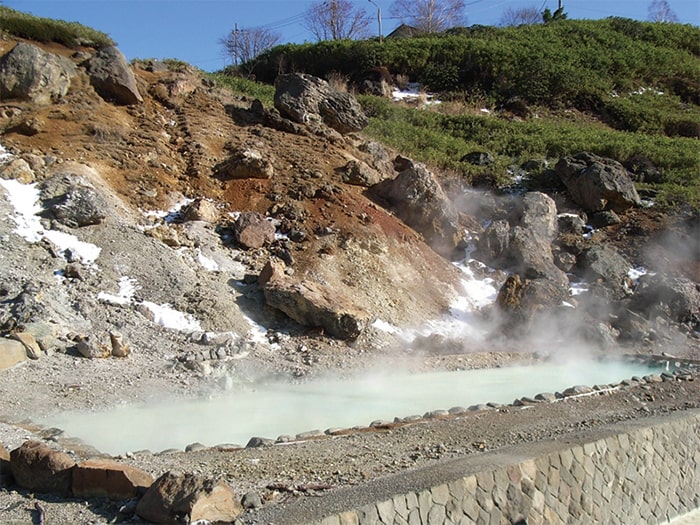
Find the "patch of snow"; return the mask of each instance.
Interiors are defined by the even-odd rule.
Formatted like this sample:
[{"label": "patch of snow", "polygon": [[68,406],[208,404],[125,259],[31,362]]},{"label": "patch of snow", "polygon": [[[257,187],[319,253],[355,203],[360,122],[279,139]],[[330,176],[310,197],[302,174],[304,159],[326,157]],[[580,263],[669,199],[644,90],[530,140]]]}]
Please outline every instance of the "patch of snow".
[{"label": "patch of snow", "polygon": [[640,88],[634,91],[630,92],[630,95],[641,95],[650,92],[655,95],[660,96],[665,94],[664,92],[659,90],[655,88],[640,87]]},{"label": "patch of snow", "polygon": [[587,287],[587,283],[581,282],[571,282],[569,288],[569,295],[573,297],[589,291],[589,288]]},{"label": "patch of snow", "polygon": [[101,251],[99,247],[93,244],[81,241],[74,235],[55,230],[45,230],[38,215],[44,208],[38,204],[40,193],[35,184],[23,184],[15,180],[8,180],[0,179],[0,185],[6,190],[8,202],[14,207],[16,214],[11,216],[17,227],[13,231],[31,243],[36,243],[45,238],[52,242],[58,249],[59,255],[64,256],[69,249],[73,257],[79,258],[87,266],[93,266]]},{"label": "patch of snow", "polygon": [[8,152],[4,146],[0,144],[0,163],[4,163],[13,158],[13,155],[9,152]]},{"label": "patch of snow", "polygon": [[218,263],[214,260],[206,256],[202,253],[201,249],[197,248],[197,260],[204,269],[208,271],[219,271],[220,267]]},{"label": "patch of snow", "polygon": [[86,266],[94,266],[95,262],[101,253],[101,248],[91,243],[80,241],[75,235],[69,234],[55,230],[45,230],[44,236],[59,248],[59,254],[64,257],[69,250],[74,258],[77,256]]},{"label": "patch of snow", "polygon": [[168,210],[151,210],[143,212],[145,217],[162,219],[169,224],[176,222],[182,219],[182,208],[193,202],[195,199],[183,198],[174,205],[173,207]]},{"label": "patch of snow", "polygon": [[195,319],[192,315],[175,310],[168,303],[159,305],[149,301],[143,301],[141,304],[150,311],[153,316],[153,322],[163,327],[173,329],[184,332],[191,332],[201,330],[201,326],[199,321]]},{"label": "patch of snow", "polygon": [[638,280],[640,277],[649,273],[646,268],[642,267],[633,267],[628,270],[627,274],[630,279],[637,284]]},{"label": "patch of snow", "polygon": [[119,281],[119,290],[117,295],[111,294],[104,292],[99,292],[97,298],[102,301],[114,304],[122,305],[131,304],[135,291],[139,288],[135,279],[126,276],[122,276]]},{"label": "patch of snow", "polygon": [[424,105],[437,104],[441,104],[441,100],[433,99],[434,95],[429,93],[421,92],[421,85],[418,83],[409,83],[408,88],[403,90],[396,88],[392,91],[392,99],[396,101],[424,99]]},{"label": "patch of snow", "polygon": [[381,331],[392,334],[396,334],[399,333],[399,329],[393,325],[387,322],[377,318],[377,319],[372,322],[371,326]]},{"label": "patch of snow", "polygon": [[32,244],[38,242],[44,237],[44,231],[37,214],[41,212],[42,208],[38,203],[40,192],[36,187],[36,184],[23,184],[16,180],[12,179],[8,180],[0,179],[0,184],[5,190],[7,194],[7,199],[15,210],[15,215],[10,216],[16,225],[14,232]]}]

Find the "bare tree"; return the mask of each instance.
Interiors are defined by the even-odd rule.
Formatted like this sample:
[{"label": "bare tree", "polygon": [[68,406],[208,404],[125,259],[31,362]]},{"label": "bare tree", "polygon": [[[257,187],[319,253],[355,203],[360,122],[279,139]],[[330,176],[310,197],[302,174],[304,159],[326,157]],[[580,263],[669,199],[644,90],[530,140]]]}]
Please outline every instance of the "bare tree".
[{"label": "bare tree", "polygon": [[263,28],[258,28],[240,29],[237,27],[227,35],[219,40],[220,45],[222,45],[225,54],[232,59],[234,65],[247,64],[251,64],[256,57],[280,42],[281,38],[279,34]]},{"label": "bare tree", "polygon": [[464,0],[394,0],[389,11],[402,22],[429,33],[440,32],[453,27],[465,26],[466,18],[464,14],[465,4]]},{"label": "bare tree", "polygon": [[500,20],[499,25],[504,26],[533,25],[538,24],[542,22],[542,14],[535,5],[530,7],[516,8],[508,7],[503,13]]},{"label": "bare tree", "polygon": [[649,20],[655,22],[680,22],[677,16],[670,6],[668,0],[654,0],[650,3],[648,8]]},{"label": "bare tree", "polygon": [[304,25],[319,41],[363,38],[368,36],[371,20],[366,11],[355,7],[350,0],[320,0],[312,3],[305,13],[304,18]]}]

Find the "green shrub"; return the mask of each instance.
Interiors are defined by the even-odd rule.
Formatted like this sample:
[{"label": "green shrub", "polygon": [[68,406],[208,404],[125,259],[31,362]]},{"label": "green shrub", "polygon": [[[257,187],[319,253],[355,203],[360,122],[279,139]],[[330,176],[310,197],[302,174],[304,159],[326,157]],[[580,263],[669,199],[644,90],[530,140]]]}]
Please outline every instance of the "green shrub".
[{"label": "green shrub", "polygon": [[218,85],[228,87],[234,94],[241,95],[260,100],[266,106],[272,106],[274,97],[274,87],[269,85],[258,82],[244,77],[221,73],[210,74],[210,78],[214,80]]},{"label": "green shrub", "polygon": [[99,48],[115,45],[114,41],[106,34],[77,23],[38,17],[17,11],[0,5],[0,30],[14,36],[42,42],[55,42],[70,47],[85,46]]},{"label": "green shrub", "polygon": [[[462,115],[452,116],[422,109],[413,109],[398,106],[387,100],[366,96],[359,99],[371,119],[365,133],[408,156],[446,170],[458,170],[468,181],[485,182],[498,186],[509,184],[511,176],[508,172],[508,166],[521,164],[530,159],[554,159],[586,150],[622,162],[641,155],[649,159],[661,173],[659,181],[652,186],[659,192],[659,203],[676,205],[680,202],[700,208],[700,142],[697,138],[669,137],[662,134],[645,134],[614,130],[599,122],[576,119],[569,121],[556,117],[546,117],[525,121],[514,121],[491,116]],[[497,158],[496,164],[487,167],[473,166],[460,161],[465,154],[476,150],[489,152]]]}]

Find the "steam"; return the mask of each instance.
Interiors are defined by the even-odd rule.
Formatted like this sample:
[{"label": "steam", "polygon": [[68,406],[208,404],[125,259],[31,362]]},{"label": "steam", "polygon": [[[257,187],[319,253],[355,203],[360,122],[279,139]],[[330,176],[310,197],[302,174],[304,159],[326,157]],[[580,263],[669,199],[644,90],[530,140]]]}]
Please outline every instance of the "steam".
[{"label": "steam", "polygon": [[410,374],[404,371],[366,373],[349,379],[325,378],[300,384],[280,383],[238,384],[230,391],[210,399],[188,400],[139,406],[120,406],[104,412],[65,413],[48,419],[43,423],[64,429],[68,435],[79,437],[104,452],[117,455],[131,450],[147,449],[157,451],[172,448],[183,449],[187,444],[206,439],[209,445],[229,443],[245,445],[252,436],[261,436],[273,439],[283,435],[294,435],[315,430],[321,432],[329,428],[349,428],[368,425],[375,420],[390,421],[435,410],[489,402],[506,404],[524,395],[534,396],[539,393],[562,391],[568,387],[581,384],[589,385],[616,382],[634,375],[647,375],[651,370],[643,364],[578,361],[575,366],[552,363],[535,366],[524,366],[495,369]]}]

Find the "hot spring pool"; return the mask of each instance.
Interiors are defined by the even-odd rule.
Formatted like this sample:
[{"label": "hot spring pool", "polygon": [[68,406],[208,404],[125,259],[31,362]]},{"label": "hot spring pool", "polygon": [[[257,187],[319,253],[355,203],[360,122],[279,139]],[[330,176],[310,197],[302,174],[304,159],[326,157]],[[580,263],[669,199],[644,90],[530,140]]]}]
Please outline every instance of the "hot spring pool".
[{"label": "hot spring pool", "polygon": [[484,402],[512,403],[514,399],[543,392],[558,392],[572,386],[615,383],[636,375],[643,376],[660,370],[646,364],[616,361],[608,362],[588,360],[558,364],[550,363],[535,365],[461,371],[413,374],[401,371],[368,374],[352,379],[316,380],[304,383],[265,383],[238,385],[230,391],[220,393],[210,398],[159,402],[145,405],[119,406],[103,412],[66,412],[39,422],[64,430],[67,436],[76,437],[104,452],[114,455],[136,450],[147,449],[154,452],[172,448],[184,449],[186,445],[196,442],[211,446],[224,443],[245,445],[252,436],[262,436],[274,439],[281,435],[294,435],[316,429],[347,428],[360,425],[366,426],[373,420],[388,420],[456,406],[467,406]]}]

